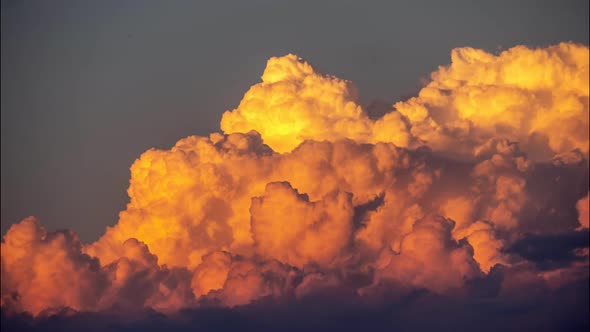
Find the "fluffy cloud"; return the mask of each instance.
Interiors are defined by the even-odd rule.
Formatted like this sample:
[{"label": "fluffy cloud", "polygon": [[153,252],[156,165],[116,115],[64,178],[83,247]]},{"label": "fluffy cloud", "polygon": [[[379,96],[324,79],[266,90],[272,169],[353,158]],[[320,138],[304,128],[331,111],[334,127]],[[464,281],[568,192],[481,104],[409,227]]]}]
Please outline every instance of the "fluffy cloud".
[{"label": "fluffy cloud", "polygon": [[[225,133],[256,131],[260,133],[268,145],[276,151],[282,153],[291,151],[306,139],[335,141],[344,138],[349,138],[359,142],[374,142],[373,122],[368,117],[360,105],[357,90],[351,82],[316,72],[311,65],[294,55],[290,54],[282,57],[274,57],[268,60],[267,66],[262,76],[262,82],[251,87],[244,96],[237,109],[224,113],[221,123],[221,128]],[[392,142],[399,146],[407,146],[409,138],[405,124],[398,115],[392,114],[381,119],[378,124],[379,130],[378,137],[388,142]]]},{"label": "fluffy cloud", "polygon": [[352,229],[353,208],[350,194],[335,192],[326,196],[321,202],[310,202],[308,196],[300,194],[287,183],[282,183],[268,183],[264,197],[253,197],[251,208],[252,231],[257,252],[263,256],[273,258],[293,266],[302,268],[306,263],[316,263],[322,265],[329,265],[345,252],[346,247],[350,240]]},{"label": "fluffy cloud", "polygon": [[81,244],[76,234],[68,231],[48,232],[40,225],[37,219],[30,217],[17,224],[13,225],[8,231],[1,246],[2,272],[2,307],[6,306],[18,311],[25,311],[36,315],[47,309],[69,307],[75,310],[88,310],[97,306],[101,294],[108,285],[106,277],[102,272],[97,259],[80,253]]},{"label": "fluffy cloud", "polygon": [[[128,206],[97,242],[83,245],[72,231],[47,232],[33,217],[11,227],[2,241],[2,307],[11,312],[26,312],[37,316],[66,307],[78,311],[132,311],[147,308],[171,314],[185,308],[216,306],[236,307],[255,302],[305,300],[323,292],[369,297],[422,288],[438,296],[465,296],[482,288],[500,289],[498,296],[510,296],[522,285],[538,285],[555,289],[587,278],[587,245],[578,239],[588,226],[588,47],[565,43],[539,50],[518,46],[496,55],[469,48],[453,49],[451,65],[439,68],[416,97],[392,105],[392,111],[373,121],[360,106],[355,87],[350,82],[318,73],[310,64],[293,55],[270,59],[261,82],[250,88],[237,108],[224,114],[220,125],[224,133],[182,138],[170,150],[149,149],[132,164]],[[547,264],[526,249],[544,251],[529,234],[548,234],[564,241],[564,252]],[[507,278],[497,283],[498,274]]]},{"label": "fluffy cloud", "polygon": [[436,292],[443,293],[451,289],[461,288],[465,279],[472,279],[480,273],[476,262],[473,258],[472,250],[469,246],[459,244],[452,239],[451,233],[454,226],[453,221],[439,217],[428,216],[415,222],[412,231],[402,239],[399,252],[388,251],[389,263],[383,268],[378,270],[376,279],[377,283],[388,279],[403,284],[407,284],[417,287],[424,287]]},{"label": "fluffy cloud", "polygon": [[400,147],[426,145],[435,150],[464,154],[470,154],[490,138],[505,138],[519,143],[534,160],[549,159],[556,154],[579,150],[588,157],[589,82],[588,47],[569,43],[562,43],[542,49],[532,49],[522,46],[515,47],[496,55],[468,47],[455,49],[451,52],[451,65],[441,67],[431,74],[431,82],[424,87],[417,96],[393,105],[391,112],[374,121],[370,119],[359,104],[356,88],[350,82],[318,73],[310,64],[291,54],[283,57],[274,57],[269,60],[261,82],[253,86],[245,95],[239,107],[222,115],[221,128],[225,133],[256,131],[260,133],[267,144],[277,152],[289,152],[306,139],[335,141],[346,137],[362,143],[391,142]]},{"label": "fluffy cloud", "polygon": [[491,137],[505,138],[519,142],[534,159],[547,159],[558,153],[562,153],[578,149],[588,157],[589,118],[588,47],[569,43],[563,43],[541,49],[532,49],[522,46],[515,47],[496,55],[472,48],[458,48],[451,52],[451,66],[442,66],[431,75],[431,82],[420,91],[418,96],[395,104],[395,108],[410,121],[412,135],[436,150],[467,152]]},{"label": "fluffy cloud", "polygon": [[68,231],[47,232],[34,217],[30,217],[17,224],[13,225],[6,234],[2,246],[2,305],[13,311],[25,311],[35,315],[48,311],[69,308],[80,311],[92,311],[108,309],[115,306],[127,310],[140,310],[145,306],[164,310],[177,309],[189,305],[193,299],[189,284],[190,275],[183,275],[181,271],[171,271],[158,265],[156,257],[150,253],[146,245],[134,239],[128,239],[119,248],[120,257],[114,262],[105,266],[101,266],[98,259],[82,253],[81,243],[75,233]]}]

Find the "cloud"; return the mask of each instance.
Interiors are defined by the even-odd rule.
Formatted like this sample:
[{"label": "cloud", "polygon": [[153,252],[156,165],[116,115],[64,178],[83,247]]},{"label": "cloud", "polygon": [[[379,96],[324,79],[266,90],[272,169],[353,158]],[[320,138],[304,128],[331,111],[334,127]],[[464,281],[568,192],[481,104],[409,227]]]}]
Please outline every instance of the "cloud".
[{"label": "cloud", "polygon": [[415,222],[412,231],[402,238],[399,253],[388,252],[389,262],[384,268],[377,270],[376,281],[391,279],[402,284],[407,284],[419,288],[423,287],[438,293],[442,293],[454,288],[461,288],[465,279],[475,278],[480,272],[477,264],[473,257],[472,249],[467,245],[458,243],[453,240],[451,234],[454,225],[453,221],[439,217],[428,216]]},{"label": "cloud", "polygon": [[588,248],[590,244],[590,240],[586,231],[571,231],[571,232],[547,235],[528,235],[517,241],[509,247],[506,251],[516,253],[529,261],[538,264],[539,268],[546,270],[567,266],[577,261],[582,262],[586,259],[580,255],[580,249]]},{"label": "cloud", "polygon": [[588,47],[571,43],[562,43],[546,48],[531,49],[524,46],[516,46],[496,55],[468,47],[454,49],[451,54],[451,65],[441,67],[431,74],[431,80],[415,97],[394,104],[391,111],[375,121],[371,119],[359,104],[357,90],[351,82],[319,73],[308,63],[292,54],[269,59],[261,83],[252,86],[235,110],[224,113],[220,127],[225,133],[258,131],[268,145],[280,153],[291,151],[306,139],[332,141],[347,138],[364,143],[389,142],[402,147],[414,147],[424,144],[435,150],[470,155],[490,138],[503,138],[520,142],[525,151],[535,160],[546,160],[557,154],[567,153],[578,148],[587,158],[588,150],[589,84]]},{"label": "cloud", "polygon": [[527,153],[535,159],[547,159],[558,153],[564,153],[578,148],[587,158],[588,154],[588,100],[589,92],[588,77],[589,71],[588,58],[589,54],[588,47],[570,43],[561,43],[547,48],[532,49],[522,46],[517,46],[495,55],[473,48],[458,48],[451,52],[451,66],[442,66],[431,75],[431,82],[419,92],[419,96],[395,104],[395,108],[409,120],[413,136],[424,142],[434,149],[459,152],[463,150],[467,152],[491,137],[506,138],[512,141],[518,141]]},{"label": "cloud", "polygon": [[273,57],[268,60],[267,66],[262,76],[262,82],[251,87],[244,96],[237,109],[223,113],[221,128],[225,133],[256,131],[260,133],[266,142],[273,150],[282,153],[291,151],[305,140],[326,140],[333,141],[345,138],[349,138],[359,142],[374,142],[374,125],[381,129],[377,133],[378,137],[387,142],[392,142],[399,146],[407,146],[409,138],[406,126],[399,114],[395,113],[386,115],[375,124],[368,116],[360,105],[357,89],[351,82],[319,73],[308,63],[292,54],[281,57]]},{"label": "cloud", "polygon": [[584,228],[588,229],[589,227],[589,194],[584,197],[577,202],[576,206],[579,216],[578,220],[580,224],[580,228]]},{"label": "cloud", "polygon": [[300,268],[309,263],[316,263],[323,266],[329,266],[341,255],[345,255],[347,246],[351,241],[353,209],[351,195],[340,192],[333,192],[317,202],[310,202],[308,196],[300,194],[287,182],[275,182],[267,184],[264,197],[253,197],[250,210],[253,236],[256,252],[262,256],[272,258]]},{"label": "cloud", "polygon": [[75,310],[86,310],[96,307],[101,294],[108,285],[107,277],[102,273],[98,260],[80,252],[81,244],[79,239],[75,233],[68,231],[47,232],[35,217],[30,217],[10,227],[1,246],[2,268],[2,307],[7,307],[17,311],[24,311],[36,315],[47,309],[69,307]]},{"label": "cloud", "polygon": [[[588,229],[588,47],[568,43],[537,49],[518,46],[496,55],[470,48],[453,49],[449,66],[440,67],[417,96],[395,104],[379,118],[370,118],[360,104],[353,83],[317,72],[311,65],[293,54],[270,59],[259,83],[250,88],[237,108],[222,115],[221,133],[183,138],[170,149],[149,149],[132,164],[128,206],[97,242],[83,245],[73,231],[48,232],[32,217],[12,226],[2,241],[2,311],[9,316],[29,314],[42,323],[52,315],[93,321],[110,312],[168,324],[166,317],[182,318],[186,311],[201,317],[212,308],[235,318],[236,324],[252,324],[251,313],[277,305],[296,308],[337,298],[342,302],[335,315],[350,315],[346,302],[362,311],[360,321],[417,315],[423,306],[438,310],[468,306],[480,308],[482,299],[493,302],[492,307],[514,314],[510,302],[521,303],[537,315],[550,306],[547,296],[558,294],[568,303],[588,304],[572,295],[588,277],[588,243],[583,241]],[[443,314],[435,318],[446,325],[451,323]],[[370,316],[371,311],[385,315],[381,317]],[[468,310],[470,318],[481,316]]]}]

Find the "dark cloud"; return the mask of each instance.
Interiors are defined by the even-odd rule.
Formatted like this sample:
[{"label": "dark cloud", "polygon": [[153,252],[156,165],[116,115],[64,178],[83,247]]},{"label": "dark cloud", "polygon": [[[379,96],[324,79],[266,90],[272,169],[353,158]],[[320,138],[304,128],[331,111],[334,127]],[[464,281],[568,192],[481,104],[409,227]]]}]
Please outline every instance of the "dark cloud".
[{"label": "dark cloud", "polygon": [[550,234],[528,235],[517,241],[507,249],[508,253],[518,254],[525,259],[535,263],[542,270],[555,269],[568,266],[574,262],[582,262],[588,259],[588,257],[582,257],[576,254],[576,249],[588,248],[590,244],[590,236],[588,230],[583,230],[579,231],[573,231],[555,234]]},{"label": "dark cloud", "polygon": [[588,279],[554,290],[542,286],[535,292],[529,292],[528,298],[520,299],[502,295],[496,291],[500,280],[505,284],[509,278],[516,278],[517,271],[503,267],[491,272],[484,282],[471,286],[479,292],[493,284],[497,295],[480,297],[457,295],[441,296],[425,290],[416,289],[408,292],[394,301],[368,302],[351,293],[342,292],[336,294],[308,297],[298,301],[286,303],[266,301],[235,308],[216,308],[186,309],[169,316],[148,310],[138,313],[134,316],[123,316],[115,312],[89,313],[60,313],[49,317],[34,319],[27,315],[8,316],[2,311],[2,331],[113,331],[238,331],[464,331],[469,330],[488,331],[586,331],[589,327],[589,295]]}]

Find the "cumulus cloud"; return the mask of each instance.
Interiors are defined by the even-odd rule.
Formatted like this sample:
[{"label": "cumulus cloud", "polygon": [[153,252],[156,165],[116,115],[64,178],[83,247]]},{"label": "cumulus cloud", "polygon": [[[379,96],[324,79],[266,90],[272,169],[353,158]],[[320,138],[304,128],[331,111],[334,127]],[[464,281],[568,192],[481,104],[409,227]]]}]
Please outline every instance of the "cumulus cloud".
[{"label": "cumulus cloud", "polygon": [[473,258],[473,252],[469,245],[461,245],[453,240],[451,234],[454,225],[453,221],[439,217],[428,216],[415,222],[412,231],[402,239],[399,253],[388,252],[390,262],[382,269],[378,269],[376,281],[391,279],[402,284],[409,284],[416,287],[429,289],[436,292],[443,293],[450,289],[461,287],[465,279],[471,279],[478,275],[479,269],[476,262]]},{"label": "cumulus cloud", "polygon": [[293,266],[302,268],[306,263],[316,263],[320,265],[329,265],[341,255],[345,253],[346,247],[350,240],[352,229],[353,208],[350,194],[335,192],[328,195],[322,200],[317,202],[310,202],[307,195],[302,195],[292,188],[289,183],[274,183],[268,183],[264,197],[253,197],[250,211],[253,236],[257,252],[263,256],[273,258]]},{"label": "cumulus cloud", "polygon": [[436,150],[470,155],[490,138],[504,138],[521,143],[527,153],[536,160],[549,159],[556,154],[566,153],[577,149],[588,157],[589,74],[588,47],[570,43],[563,43],[542,49],[531,49],[524,46],[517,46],[496,55],[468,47],[454,49],[451,54],[451,65],[441,67],[431,74],[431,82],[422,89],[417,96],[393,105],[392,111],[375,120],[371,120],[359,104],[356,88],[349,82],[319,73],[310,64],[291,54],[283,57],[274,57],[269,60],[261,82],[253,86],[245,95],[237,109],[224,113],[221,124],[222,130],[227,133],[257,130],[271,148],[281,153],[291,151],[306,139],[335,141],[344,138],[367,143],[390,142],[403,147],[425,144]]},{"label": "cumulus cloud", "polygon": [[83,245],[73,231],[48,232],[32,217],[10,227],[2,242],[2,310],[39,316],[65,308],[85,312],[153,310],[166,313],[209,307],[237,307],[255,303],[305,301],[323,294],[352,297],[362,302],[387,295],[399,300],[419,289],[440,297],[488,296],[511,299],[521,289],[558,289],[587,278],[588,243],[564,244],[563,260],[544,262],[534,254],[549,252],[534,239],[579,239],[588,229],[588,47],[565,43],[537,50],[519,46],[496,55],[470,48],[453,49],[449,66],[440,67],[416,97],[397,103],[379,119],[370,118],[361,105],[353,83],[321,73],[293,54],[270,59],[259,83],[249,89],[236,109],[223,114],[220,133],[182,138],[170,150],[149,149],[132,164],[128,206],[97,242]]},{"label": "cumulus cloud", "polygon": [[2,268],[2,307],[6,306],[18,311],[25,311],[36,315],[47,309],[69,307],[75,310],[87,310],[93,308],[97,305],[100,295],[107,286],[106,276],[102,273],[97,259],[82,254],[80,250],[81,244],[79,239],[75,233],[69,231],[47,232],[35,217],[29,217],[11,227],[8,231],[1,246]]},{"label": "cumulus cloud", "polygon": [[395,104],[396,109],[410,120],[413,135],[435,149],[459,151],[476,147],[490,137],[500,137],[520,142],[526,152],[536,159],[546,159],[556,154],[578,149],[588,157],[588,106],[589,84],[588,47],[569,43],[563,43],[542,49],[532,49],[522,46],[514,47],[496,55],[472,48],[461,48],[453,50],[451,56],[451,65],[441,67],[430,76],[432,80],[415,98]]},{"label": "cumulus cloud", "polygon": [[146,245],[135,239],[128,239],[119,248],[120,257],[113,263],[101,266],[98,259],[84,254],[78,236],[70,231],[47,232],[34,217],[30,217],[17,224],[13,225],[6,234],[2,246],[2,305],[12,311],[24,311],[36,315],[64,308],[69,308],[80,311],[94,311],[117,307],[128,310],[139,310],[146,306],[165,310],[182,308],[191,303],[192,296],[188,282],[190,275],[183,276],[179,271],[171,271],[158,265],[156,257],[150,253]]},{"label": "cumulus cloud", "polygon": [[[407,146],[409,138],[406,125],[398,114],[388,114],[376,124],[371,120],[360,105],[357,89],[351,82],[319,73],[308,63],[292,54],[281,57],[274,57],[268,60],[267,66],[262,76],[262,82],[251,87],[244,96],[237,109],[224,113],[221,122],[221,129],[227,133],[255,130],[261,134],[267,144],[276,151],[282,153],[292,150],[306,139],[335,141],[344,138],[349,138],[361,142],[373,142],[375,134],[382,140],[394,143],[399,146]],[[377,134],[373,131],[375,125],[380,129]]]}]

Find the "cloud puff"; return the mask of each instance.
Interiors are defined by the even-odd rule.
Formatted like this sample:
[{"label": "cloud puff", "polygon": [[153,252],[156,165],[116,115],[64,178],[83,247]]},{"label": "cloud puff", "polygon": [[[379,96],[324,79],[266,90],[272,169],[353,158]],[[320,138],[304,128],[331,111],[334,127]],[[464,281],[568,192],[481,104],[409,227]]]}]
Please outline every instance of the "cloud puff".
[{"label": "cloud puff", "polygon": [[[374,123],[369,118],[360,105],[357,90],[351,82],[319,73],[308,63],[292,54],[281,57],[273,57],[268,60],[267,66],[262,76],[262,82],[251,87],[244,96],[237,109],[225,112],[221,121],[221,128],[225,133],[256,131],[260,133],[268,145],[276,151],[282,153],[291,151],[306,139],[335,141],[344,138],[349,138],[361,142],[375,142]],[[379,121],[377,135],[380,139],[407,147],[409,138],[405,124],[397,114],[389,114]]]},{"label": "cloud puff", "polygon": [[47,232],[35,217],[30,217],[17,224],[11,226],[7,233],[1,246],[2,270],[2,307],[6,306],[18,311],[25,311],[35,315],[47,309],[69,307],[75,310],[88,310],[97,306],[101,294],[108,285],[107,278],[102,272],[97,259],[81,253],[81,244],[76,234],[69,231]]},{"label": "cloud puff", "polygon": [[376,279],[378,282],[390,279],[402,284],[407,284],[417,287],[423,287],[442,294],[450,289],[461,288],[465,279],[475,278],[480,273],[471,248],[467,245],[458,243],[453,240],[451,234],[455,222],[439,217],[428,216],[415,222],[412,231],[402,238],[399,253],[388,252],[389,262],[384,268],[378,270]]},{"label": "cloud puff", "polygon": [[300,194],[286,182],[274,182],[267,184],[264,196],[252,198],[251,213],[252,231],[257,252],[263,256],[273,258],[293,266],[302,268],[306,263],[316,263],[322,265],[329,265],[341,255],[345,254],[346,248],[350,241],[352,230],[353,207],[350,194],[339,192],[333,192],[317,202],[310,202],[308,196],[304,194]]},{"label": "cloud puff", "polygon": [[82,246],[77,235],[69,231],[47,232],[34,217],[30,217],[17,224],[13,225],[6,234],[2,246],[2,305],[14,311],[25,311],[37,316],[45,311],[69,308],[80,311],[94,311],[107,309],[115,306],[127,310],[140,310],[145,306],[165,310],[184,307],[191,303],[192,297],[187,279],[191,275],[183,275],[181,271],[171,271],[158,265],[156,257],[150,253],[146,245],[134,239],[129,239],[123,243],[119,249],[120,256],[115,262],[102,267],[98,259],[82,253]]},{"label": "cloud puff", "polygon": [[431,82],[420,91],[418,96],[395,104],[395,108],[409,120],[412,134],[435,150],[456,151],[468,151],[482,143],[490,137],[498,137],[520,142],[528,154],[535,159],[549,159],[555,154],[578,149],[588,157],[589,82],[588,47],[570,43],[562,43],[546,48],[533,49],[518,45],[497,55],[473,48],[458,48],[451,52],[451,66],[442,66],[431,75]]}]

